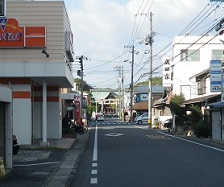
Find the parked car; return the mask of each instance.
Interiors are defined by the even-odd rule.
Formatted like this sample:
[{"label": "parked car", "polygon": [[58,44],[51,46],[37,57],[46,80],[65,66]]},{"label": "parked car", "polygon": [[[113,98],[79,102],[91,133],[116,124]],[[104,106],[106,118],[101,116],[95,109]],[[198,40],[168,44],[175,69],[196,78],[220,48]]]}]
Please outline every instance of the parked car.
[{"label": "parked car", "polygon": [[16,155],[18,153],[20,146],[18,143],[16,135],[13,135],[13,155]]},{"label": "parked car", "polygon": [[104,115],[102,113],[98,113],[96,116],[96,120],[99,121],[104,121]]},{"label": "parked car", "polygon": [[148,123],[148,113],[143,113],[143,114],[135,118],[135,122],[138,124]]}]

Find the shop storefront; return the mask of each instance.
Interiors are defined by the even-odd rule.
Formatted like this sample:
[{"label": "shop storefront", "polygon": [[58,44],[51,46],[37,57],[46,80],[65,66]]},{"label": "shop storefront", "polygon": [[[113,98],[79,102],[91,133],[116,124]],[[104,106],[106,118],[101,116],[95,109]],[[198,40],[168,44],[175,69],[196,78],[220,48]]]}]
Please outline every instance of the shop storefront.
[{"label": "shop storefront", "polygon": [[[13,115],[13,130],[20,144],[30,145],[34,139],[42,139],[43,146],[48,145],[48,138],[58,139],[62,138],[62,106],[61,90],[64,88],[73,88],[74,82],[72,66],[73,58],[73,37],[71,28],[65,5],[63,1],[29,1],[7,0],[6,9],[6,17],[0,18],[0,84],[10,85],[12,89]],[[0,115],[4,116],[4,109],[5,104],[0,104],[1,110]],[[2,148],[1,152],[4,154],[5,150]]]}]

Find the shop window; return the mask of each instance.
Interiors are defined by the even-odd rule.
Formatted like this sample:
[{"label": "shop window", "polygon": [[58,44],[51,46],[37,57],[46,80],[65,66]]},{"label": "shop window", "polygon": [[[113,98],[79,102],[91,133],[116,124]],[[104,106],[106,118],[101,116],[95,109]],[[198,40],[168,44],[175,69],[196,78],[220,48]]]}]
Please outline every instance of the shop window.
[{"label": "shop window", "polygon": [[185,50],[181,50],[181,61],[194,61],[192,62],[196,61],[200,61],[200,51],[198,50],[193,50],[183,49]]}]

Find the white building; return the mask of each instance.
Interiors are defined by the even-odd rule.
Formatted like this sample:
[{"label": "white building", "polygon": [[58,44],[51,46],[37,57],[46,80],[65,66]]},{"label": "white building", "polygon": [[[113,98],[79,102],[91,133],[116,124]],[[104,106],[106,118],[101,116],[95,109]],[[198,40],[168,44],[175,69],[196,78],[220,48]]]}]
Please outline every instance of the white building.
[{"label": "white building", "polygon": [[200,83],[196,83],[195,79],[195,75],[206,69],[210,68],[210,60],[220,60],[222,57],[224,49],[224,45],[219,39],[219,37],[209,36],[191,36],[187,35],[185,36],[178,36],[174,38],[173,43],[173,57],[171,57],[171,66],[173,66],[172,70],[173,74],[173,83],[172,81],[173,89],[173,94],[178,94],[183,93],[186,100],[195,98],[204,95],[208,95],[212,94],[210,91],[210,83],[209,79],[206,81],[200,81]]}]

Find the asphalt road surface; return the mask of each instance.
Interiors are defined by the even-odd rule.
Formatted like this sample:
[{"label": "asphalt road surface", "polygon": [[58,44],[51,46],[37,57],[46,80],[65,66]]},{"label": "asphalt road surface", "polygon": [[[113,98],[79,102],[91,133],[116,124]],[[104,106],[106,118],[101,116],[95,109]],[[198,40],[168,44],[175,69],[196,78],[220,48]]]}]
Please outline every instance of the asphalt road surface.
[{"label": "asphalt road surface", "polygon": [[161,130],[151,129],[144,125],[140,126],[120,123],[112,120],[101,122],[92,122],[92,126],[90,129],[90,136],[75,176],[70,186],[75,187],[86,187],[90,186],[105,187],[192,187],[224,187],[224,153],[223,146],[219,147],[210,146],[177,136],[172,136]]}]

